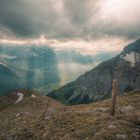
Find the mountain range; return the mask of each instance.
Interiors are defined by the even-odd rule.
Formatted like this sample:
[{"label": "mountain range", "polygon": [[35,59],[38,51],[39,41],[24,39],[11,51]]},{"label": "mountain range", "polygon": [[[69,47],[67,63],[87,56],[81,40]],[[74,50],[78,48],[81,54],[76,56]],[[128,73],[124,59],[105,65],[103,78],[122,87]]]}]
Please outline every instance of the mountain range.
[{"label": "mountain range", "polygon": [[[104,59],[110,58],[110,57],[114,55],[114,52],[113,54],[109,53],[105,54],[101,57],[100,58],[101,54],[97,55],[84,55],[79,52],[70,49],[66,50],[54,51],[51,47],[44,45],[40,46],[36,45],[22,45],[16,46],[12,45],[0,45],[0,61],[6,64],[9,67],[5,67],[5,71],[7,68],[16,78],[21,88],[34,89],[38,91],[42,94],[46,94],[59,87],[74,80],[80,75],[94,67],[95,65]],[[13,84],[8,80],[7,82],[2,81],[4,82],[0,85],[0,95],[8,94],[8,90],[10,92],[13,85],[15,83],[10,74],[8,77],[9,80],[10,78],[13,82]],[[3,73],[3,67],[0,67],[0,77],[2,77],[6,79],[8,79]],[[5,86],[6,90],[2,90]],[[82,67],[79,70],[78,67]],[[18,85],[16,89],[20,88],[18,87]],[[13,89],[15,89],[15,85],[14,87]]]},{"label": "mountain range", "polygon": [[55,90],[49,93],[48,96],[55,98],[66,104],[77,104],[93,102],[101,100],[107,98],[111,96],[112,83],[113,79],[117,79],[118,83],[118,94],[122,95],[126,92],[137,89],[140,89],[140,39],[139,39],[125,47],[121,53],[115,57],[100,64],[95,68],[87,72],[76,80],[64,86],[57,90]]}]

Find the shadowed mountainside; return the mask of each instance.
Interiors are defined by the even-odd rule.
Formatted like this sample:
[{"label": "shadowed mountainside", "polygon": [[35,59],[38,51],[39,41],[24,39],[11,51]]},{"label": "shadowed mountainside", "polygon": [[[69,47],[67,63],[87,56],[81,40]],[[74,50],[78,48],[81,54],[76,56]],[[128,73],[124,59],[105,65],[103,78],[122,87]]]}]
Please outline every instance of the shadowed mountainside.
[{"label": "shadowed mountainside", "polygon": [[[40,87],[45,86],[49,84],[58,83],[60,80],[57,65],[57,61],[55,51],[50,48],[46,46],[41,47],[35,46],[20,46],[16,47],[12,46],[1,46],[0,44],[0,60],[7,64],[9,71],[10,71],[15,74],[13,75],[16,77],[18,77],[18,84],[22,85],[21,86],[21,88],[27,88],[31,89]],[[12,91],[10,89],[10,87],[14,87],[12,88],[14,91],[15,87],[13,84],[17,84],[9,74],[9,77],[10,81],[7,79],[8,75],[4,74],[5,73],[6,73],[6,68],[4,69],[1,65],[0,70],[1,74],[0,72],[1,77],[5,78],[9,84],[8,84],[4,82],[1,84],[0,82],[0,91],[4,93],[1,94],[7,94],[8,91]],[[4,91],[2,88],[4,87],[2,86],[7,87],[7,90]]]},{"label": "shadowed mountainside", "polygon": [[1,61],[0,62],[0,96],[4,95],[6,93],[20,88],[21,87],[20,82],[19,76],[18,78],[17,75],[11,70],[10,69],[6,64]]},{"label": "shadowed mountainside", "polygon": [[53,91],[47,95],[54,98],[55,98],[66,104],[76,104],[87,103],[101,100],[110,97],[111,93],[111,88],[113,78],[118,80],[118,93],[121,94],[130,91],[134,89],[140,89],[140,40],[138,40],[125,47],[121,54],[120,54],[113,58],[100,64],[95,68],[81,76],[75,81],[64,86],[57,90]]}]

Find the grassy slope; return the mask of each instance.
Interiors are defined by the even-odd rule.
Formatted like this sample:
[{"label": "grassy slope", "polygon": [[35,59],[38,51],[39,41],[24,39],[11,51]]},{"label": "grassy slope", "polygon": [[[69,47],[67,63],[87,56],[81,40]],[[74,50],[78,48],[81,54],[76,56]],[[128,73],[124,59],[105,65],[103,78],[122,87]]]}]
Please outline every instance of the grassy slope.
[{"label": "grassy slope", "polygon": [[[14,138],[18,140],[43,140],[41,139],[48,140],[118,140],[115,134],[125,134],[126,138],[123,139],[128,140],[137,140],[135,135],[140,136],[140,92],[135,93],[122,96],[118,97],[117,102],[117,109],[115,117],[110,116],[109,112],[93,112],[94,108],[99,107],[110,107],[111,101],[110,99],[95,103],[84,105],[68,106],[64,106],[59,103],[55,104],[55,100],[53,103],[45,99],[48,97],[38,97],[30,99],[28,98],[25,99],[20,103],[16,105],[12,105],[0,111],[0,135],[1,139],[5,139],[9,137]],[[135,108],[127,114],[120,113],[119,109],[126,106],[131,106]],[[114,129],[109,129],[108,127],[111,123],[117,127]],[[19,112],[23,115],[16,117]],[[55,106],[57,107],[53,108],[52,109],[52,105]]]}]

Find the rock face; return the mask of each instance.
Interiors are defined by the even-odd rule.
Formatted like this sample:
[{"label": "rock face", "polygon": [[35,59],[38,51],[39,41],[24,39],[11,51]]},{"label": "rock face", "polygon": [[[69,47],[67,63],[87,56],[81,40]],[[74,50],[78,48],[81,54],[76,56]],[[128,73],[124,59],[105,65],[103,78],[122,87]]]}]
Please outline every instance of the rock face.
[{"label": "rock face", "polygon": [[59,89],[48,94],[48,96],[50,96],[58,99],[65,103],[72,104],[88,103],[104,99],[110,97],[111,93],[111,87],[113,78],[118,80],[118,94],[122,94],[129,91],[136,89],[140,89],[140,39],[125,47],[123,51],[117,56],[109,60],[102,63],[92,70],[79,77],[77,80],[64,86]]},{"label": "rock face", "polygon": [[20,82],[18,78],[8,67],[8,65],[7,67],[5,63],[4,65],[4,63],[0,61],[0,96],[6,94],[6,93],[17,89],[20,88]]}]

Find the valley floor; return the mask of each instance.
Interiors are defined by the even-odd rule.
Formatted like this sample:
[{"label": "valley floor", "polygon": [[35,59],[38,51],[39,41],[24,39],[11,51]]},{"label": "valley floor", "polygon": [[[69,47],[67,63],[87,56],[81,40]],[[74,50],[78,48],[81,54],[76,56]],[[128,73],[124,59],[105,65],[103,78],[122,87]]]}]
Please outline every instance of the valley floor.
[{"label": "valley floor", "polygon": [[29,97],[25,98],[24,100],[19,103],[15,105],[14,104],[6,106],[1,108],[0,113],[0,140],[139,140],[140,138],[140,92],[136,92],[134,93],[130,93],[126,95],[117,97],[116,115],[113,118],[110,114],[111,99],[106,100],[99,102],[85,105],[65,106],[58,103],[51,103],[47,97],[38,97],[30,99]]}]

